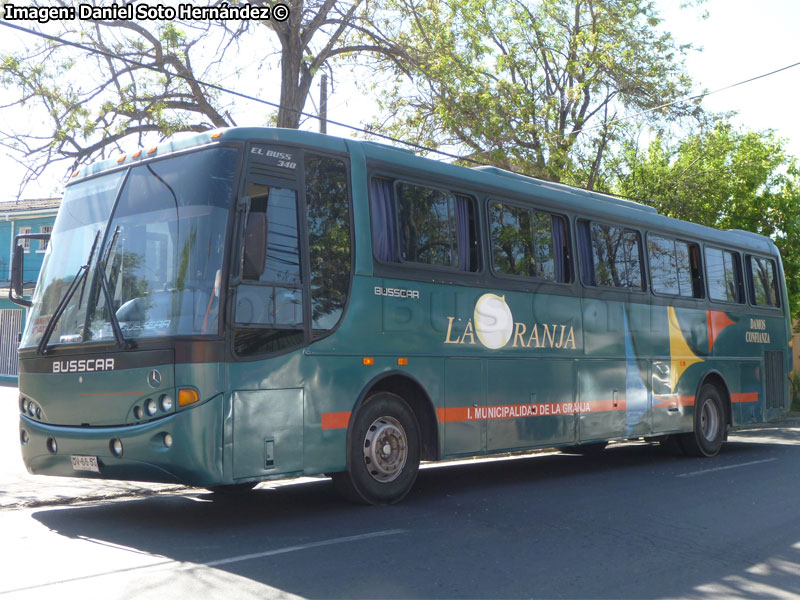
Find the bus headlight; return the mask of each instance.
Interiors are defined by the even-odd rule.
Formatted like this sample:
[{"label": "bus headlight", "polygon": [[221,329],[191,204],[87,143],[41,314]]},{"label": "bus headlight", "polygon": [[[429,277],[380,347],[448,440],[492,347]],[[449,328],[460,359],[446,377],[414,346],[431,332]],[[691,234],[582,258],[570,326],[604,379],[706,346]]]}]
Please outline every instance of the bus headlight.
[{"label": "bus headlight", "polygon": [[164,412],[169,412],[173,409],[174,404],[173,400],[169,394],[163,394],[159,399],[161,410]]},{"label": "bus headlight", "polygon": [[158,409],[157,403],[153,398],[148,398],[145,404],[145,409],[147,413],[151,417],[155,415]]}]

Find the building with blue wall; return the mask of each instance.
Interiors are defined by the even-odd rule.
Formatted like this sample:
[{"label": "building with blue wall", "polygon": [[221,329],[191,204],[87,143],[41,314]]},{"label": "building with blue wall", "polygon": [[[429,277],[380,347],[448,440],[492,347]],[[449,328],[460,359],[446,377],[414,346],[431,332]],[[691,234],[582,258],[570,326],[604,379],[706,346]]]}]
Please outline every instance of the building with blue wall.
[{"label": "building with blue wall", "polygon": [[[46,199],[23,200],[12,202],[0,202],[0,378],[8,379],[17,377],[17,349],[19,334],[24,326],[27,311],[8,300],[11,260],[15,235],[23,233],[49,233],[52,229],[60,202],[60,198],[44,198]],[[25,294],[28,299],[33,292],[47,247],[47,242],[38,240],[26,240],[23,277]]]}]

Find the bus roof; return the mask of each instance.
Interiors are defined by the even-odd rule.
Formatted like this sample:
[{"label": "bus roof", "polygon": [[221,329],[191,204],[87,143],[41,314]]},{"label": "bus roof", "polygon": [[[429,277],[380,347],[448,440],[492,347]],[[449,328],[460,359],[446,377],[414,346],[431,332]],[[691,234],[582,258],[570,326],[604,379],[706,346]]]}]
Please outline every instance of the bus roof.
[{"label": "bus roof", "polygon": [[390,166],[393,170],[428,171],[431,179],[444,178],[466,187],[472,187],[502,196],[508,194],[535,198],[546,205],[595,218],[607,218],[632,225],[669,232],[673,235],[691,237],[763,253],[778,254],[773,241],[759,234],[740,230],[724,231],[660,215],[655,208],[629,200],[562,184],[546,181],[515,173],[493,166],[463,167],[418,156],[414,151],[373,141],[360,141],[300,130],[257,127],[233,127],[213,130],[196,134],[176,135],[148,149],[143,149],[81,168],[73,174],[71,183],[113,168],[127,166],[136,162],[191,148],[205,146],[221,142],[258,140],[311,146],[323,151],[362,154],[370,164]]}]

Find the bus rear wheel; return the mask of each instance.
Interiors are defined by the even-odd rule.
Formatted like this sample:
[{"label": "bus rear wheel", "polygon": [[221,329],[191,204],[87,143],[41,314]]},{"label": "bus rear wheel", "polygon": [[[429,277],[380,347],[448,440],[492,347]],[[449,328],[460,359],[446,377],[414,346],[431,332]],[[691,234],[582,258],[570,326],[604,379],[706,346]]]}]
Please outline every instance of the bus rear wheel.
[{"label": "bus rear wheel", "polygon": [[372,396],[358,409],[348,437],[347,471],[332,474],[334,485],[347,498],[357,502],[371,504],[392,504],[400,501],[407,495],[416,480],[420,458],[420,440],[419,427],[414,413],[402,398],[392,393],[382,392]]},{"label": "bus rear wheel", "polygon": [[684,452],[688,455],[702,457],[710,457],[716,455],[720,450],[725,437],[726,423],[725,412],[722,397],[717,387],[712,384],[704,384],[701,388],[695,405],[694,418],[694,429],[692,433],[682,434],[679,439]]}]

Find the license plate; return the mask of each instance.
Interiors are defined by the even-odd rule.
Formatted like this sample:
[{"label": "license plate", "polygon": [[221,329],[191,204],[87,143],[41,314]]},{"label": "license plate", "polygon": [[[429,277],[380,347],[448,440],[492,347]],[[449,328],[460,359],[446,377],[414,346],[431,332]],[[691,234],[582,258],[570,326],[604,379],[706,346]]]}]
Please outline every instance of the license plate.
[{"label": "license plate", "polygon": [[99,466],[97,456],[87,456],[71,455],[71,461],[73,470],[78,471],[90,471],[99,473]]}]

